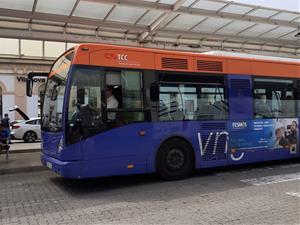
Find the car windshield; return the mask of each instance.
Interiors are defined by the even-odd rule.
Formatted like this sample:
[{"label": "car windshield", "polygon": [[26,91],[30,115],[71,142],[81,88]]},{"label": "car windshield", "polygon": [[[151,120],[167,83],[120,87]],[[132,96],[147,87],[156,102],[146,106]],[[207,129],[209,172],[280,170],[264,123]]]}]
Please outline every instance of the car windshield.
[{"label": "car windshield", "polygon": [[62,130],[63,101],[65,92],[67,78],[74,52],[72,51],[68,52],[62,56],[56,61],[51,70],[48,78],[45,93],[43,106],[42,123],[42,130],[46,131],[57,132]]}]

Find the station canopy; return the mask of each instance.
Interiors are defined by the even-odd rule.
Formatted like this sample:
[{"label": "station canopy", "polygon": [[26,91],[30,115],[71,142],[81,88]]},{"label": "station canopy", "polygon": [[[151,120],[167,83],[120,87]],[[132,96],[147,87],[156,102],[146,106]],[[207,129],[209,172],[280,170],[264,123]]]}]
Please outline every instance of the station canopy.
[{"label": "station canopy", "polygon": [[271,53],[275,55],[286,55],[292,57],[300,57],[300,40],[298,36],[300,24],[300,16],[299,9],[291,11],[239,3],[233,1],[217,0],[50,0],[0,0],[0,37],[51,41],[74,42],[90,42],[113,43],[138,46],[200,51],[219,50],[243,52],[252,52]]}]

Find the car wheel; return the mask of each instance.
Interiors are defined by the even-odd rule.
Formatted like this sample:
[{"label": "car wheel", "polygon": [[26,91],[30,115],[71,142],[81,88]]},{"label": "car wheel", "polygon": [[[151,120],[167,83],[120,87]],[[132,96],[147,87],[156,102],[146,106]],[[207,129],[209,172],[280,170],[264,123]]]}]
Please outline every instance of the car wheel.
[{"label": "car wheel", "polygon": [[194,167],[194,156],[193,151],[190,145],[186,142],[178,138],[174,138],[164,143],[159,150],[157,156],[157,171],[160,177],[164,180],[175,180],[182,179],[188,176],[192,171]]},{"label": "car wheel", "polygon": [[31,131],[27,131],[24,135],[23,138],[24,142],[28,143],[35,142],[37,139],[37,134],[35,132]]}]

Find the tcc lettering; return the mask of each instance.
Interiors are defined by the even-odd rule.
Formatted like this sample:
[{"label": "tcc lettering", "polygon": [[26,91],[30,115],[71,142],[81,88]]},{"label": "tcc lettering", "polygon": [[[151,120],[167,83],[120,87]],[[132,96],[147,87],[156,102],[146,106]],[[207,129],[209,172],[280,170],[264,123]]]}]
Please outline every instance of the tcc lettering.
[{"label": "tcc lettering", "polygon": [[123,61],[127,61],[128,59],[128,55],[124,54],[118,54],[118,60]]}]

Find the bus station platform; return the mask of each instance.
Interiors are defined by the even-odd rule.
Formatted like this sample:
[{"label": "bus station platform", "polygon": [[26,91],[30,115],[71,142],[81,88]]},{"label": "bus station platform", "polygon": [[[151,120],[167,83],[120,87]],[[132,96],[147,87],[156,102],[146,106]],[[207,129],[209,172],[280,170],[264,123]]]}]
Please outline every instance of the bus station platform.
[{"label": "bus station platform", "polygon": [[28,172],[39,171],[44,169],[40,161],[40,154],[41,144],[40,142],[30,143],[26,143],[19,141],[13,141],[13,143],[10,148],[8,160],[6,160],[6,153],[4,152],[3,151],[0,155],[0,175],[7,174],[21,173]]}]

